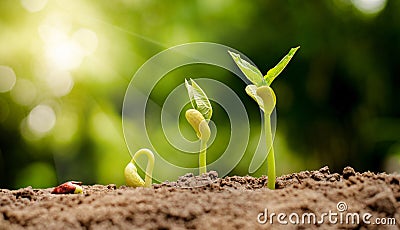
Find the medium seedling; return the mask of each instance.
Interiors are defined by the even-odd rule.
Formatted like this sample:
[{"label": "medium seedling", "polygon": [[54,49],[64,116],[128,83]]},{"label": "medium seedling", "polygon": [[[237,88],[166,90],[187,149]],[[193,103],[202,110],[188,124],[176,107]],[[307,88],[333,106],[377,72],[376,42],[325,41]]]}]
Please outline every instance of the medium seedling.
[{"label": "medium seedling", "polygon": [[266,139],[266,145],[269,150],[267,157],[267,170],[268,180],[267,187],[270,189],[275,189],[276,172],[275,167],[275,160],[270,117],[276,105],[276,97],[274,91],[270,86],[274,79],[280,74],[290,61],[296,52],[301,47],[297,47],[291,49],[287,55],[273,68],[269,70],[264,77],[257,68],[241,58],[240,55],[230,51],[228,51],[235,63],[252,84],[248,85],[245,89],[246,93],[254,99],[264,113],[264,124]]},{"label": "medium seedling", "polygon": [[185,78],[185,85],[187,89],[189,96],[191,104],[193,108],[186,111],[185,116],[190,125],[192,126],[195,131],[198,138],[200,139],[201,145],[199,157],[199,174],[207,173],[206,164],[206,156],[207,142],[210,138],[211,132],[208,124],[212,115],[212,108],[210,102],[208,98],[204,92],[200,87],[194,80],[190,79],[190,84]]},{"label": "medium seedling", "polygon": [[[152,173],[154,166],[154,154],[148,149],[141,149],[136,152],[132,158],[132,159],[125,168],[124,172],[126,183],[128,186],[133,187],[151,187],[152,181]],[[137,157],[143,154],[147,156],[148,160],[148,161],[145,174],[145,180],[142,179],[138,173],[135,165],[137,161]]]}]

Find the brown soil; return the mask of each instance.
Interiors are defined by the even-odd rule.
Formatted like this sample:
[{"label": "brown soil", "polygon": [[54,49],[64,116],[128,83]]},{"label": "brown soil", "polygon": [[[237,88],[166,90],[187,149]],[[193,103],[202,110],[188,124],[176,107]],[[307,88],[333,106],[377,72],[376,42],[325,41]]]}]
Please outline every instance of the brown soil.
[{"label": "brown soil", "polygon": [[[186,187],[198,184],[192,182],[196,177],[186,175],[176,182],[165,182],[152,188],[130,188],[123,186],[118,188],[114,185],[104,185],[83,186],[84,194],[51,194],[52,189],[38,189],[26,188],[15,190],[0,189],[0,229],[18,229],[22,228],[45,229],[204,229],[333,229],[400,229],[400,175],[376,174],[370,172],[358,173],[348,166],[344,169],[342,175],[330,173],[327,166],[317,171],[308,171],[282,176],[277,179],[277,190],[272,191],[266,188],[267,177],[258,178],[233,176],[220,179],[215,177],[215,173],[208,174],[208,179],[202,179],[206,185],[192,188]],[[324,223],[307,224],[308,218],[313,222],[311,214],[315,214],[317,222],[323,219]],[[263,214],[267,208],[268,218],[265,224],[261,224],[257,221],[258,215],[261,222],[266,220]],[[352,215],[360,216],[359,223],[352,224]],[[384,225],[372,224],[380,220],[392,223]],[[371,224],[364,223],[361,217],[371,215],[368,219]],[[277,217],[281,212],[281,221],[287,221],[287,225],[279,223]],[[344,204],[338,202],[345,202],[348,210],[342,210]],[[291,223],[296,221],[296,215],[299,216],[299,224]],[[276,214],[270,223],[272,213]],[[331,211],[331,222],[328,215]],[[306,223],[302,224],[302,216]]]}]

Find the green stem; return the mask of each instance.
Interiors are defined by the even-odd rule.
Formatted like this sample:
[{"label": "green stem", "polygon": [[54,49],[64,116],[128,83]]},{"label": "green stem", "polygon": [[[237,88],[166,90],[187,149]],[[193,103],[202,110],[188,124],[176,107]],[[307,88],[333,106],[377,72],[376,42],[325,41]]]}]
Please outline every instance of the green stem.
[{"label": "green stem", "polygon": [[200,175],[207,172],[206,165],[206,156],[207,142],[202,139],[201,140],[201,147],[199,157],[199,173]]},{"label": "green stem", "polygon": [[267,157],[267,172],[268,178],[267,187],[270,189],[275,189],[276,174],[275,167],[275,161],[273,143],[271,126],[270,119],[270,114],[268,114],[264,112],[264,123],[266,139],[266,146],[269,151]]},{"label": "green stem", "polygon": [[273,142],[271,126],[270,117],[276,104],[276,97],[274,91],[268,86],[261,86],[256,89],[256,94],[262,99],[264,110],[264,124],[266,140],[266,146],[268,150],[267,161],[268,170],[267,168],[268,181],[267,185],[269,189],[275,189],[276,172],[275,171],[275,162],[273,146]]},{"label": "green stem", "polygon": [[148,161],[145,174],[145,183],[144,187],[151,187],[152,181],[152,174],[154,167],[154,154],[148,149],[140,149],[140,150],[136,152],[132,159],[132,161],[136,163],[136,160],[139,155],[146,155],[148,159]]}]

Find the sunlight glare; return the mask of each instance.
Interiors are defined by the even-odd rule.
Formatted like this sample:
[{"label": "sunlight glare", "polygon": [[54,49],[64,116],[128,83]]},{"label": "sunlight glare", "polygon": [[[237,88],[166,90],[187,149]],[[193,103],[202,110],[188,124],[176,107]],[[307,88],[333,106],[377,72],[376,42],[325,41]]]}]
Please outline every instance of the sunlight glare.
[{"label": "sunlight glare", "polygon": [[97,49],[98,43],[98,39],[96,33],[91,30],[82,28],[78,30],[72,35],[72,40],[76,42],[76,43],[80,45],[80,47],[83,51],[86,56],[90,55]]},{"label": "sunlight glare", "polygon": [[67,40],[68,41],[62,41],[46,46],[46,56],[50,65],[57,69],[64,70],[71,70],[75,69],[80,66],[83,58],[83,54],[82,50],[79,45],[75,42]]},{"label": "sunlight glare", "polygon": [[98,43],[98,39],[96,33],[91,30],[87,29],[81,28],[74,32],[71,37],[69,37],[66,30],[62,27],[58,27],[50,25],[41,25],[38,30],[40,35],[42,39],[45,43],[45,55],[48,63],[52,69],[61,70],[72,70],[78,68],[81,64],[84,57],[90,55],[97,49]]}]

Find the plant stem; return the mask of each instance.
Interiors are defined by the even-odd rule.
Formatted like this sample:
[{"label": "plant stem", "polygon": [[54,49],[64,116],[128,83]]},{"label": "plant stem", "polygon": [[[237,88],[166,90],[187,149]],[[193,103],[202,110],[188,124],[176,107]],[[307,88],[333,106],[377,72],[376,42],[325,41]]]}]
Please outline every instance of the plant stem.
[{"label": "plant stem", "polygon": [[199,173],[200,175],[207,172],[206,165],[206,154],[207,144],[207,140],[205,140],[201,139],[201,147],[199,157]]},{"label": "plant stem", "polygon": [[152,181],[152,174],[154,166],[154,154],[148,149],[141,149],[135,153],[132,159],[132,161],[136,163],[136,160],[138,156],[143,154],[147,156],[148,160],[147,166],[146,167],[145,178],[145,182],[144,187],[151,187]]},{"label": "plant stem", "polygon": [[270,117],[273,111],[276,104],[276,97],[274,91],[268,86],[262,86],[257,88],[256,93],[262,100],[264,109],[264,124],[266,140],[266,146],[268,150],[267,161],[267,167],[268,183],[267,185],[269,189],[275,189],[276,172],[275,171],[275,162],[273,146],[273,142],[271,126]]},{"label": "plant stem", "polygon": [[267,172],[268,178],[267,187],[272,190],[275,189],[276,174],[275,167],[275,161],[273,143],[271,126],[270,119],[270,114],[264,112],[264,124],[266,139],[266,146],[269,151],[267,157]]}]

